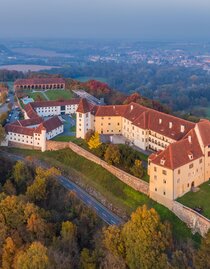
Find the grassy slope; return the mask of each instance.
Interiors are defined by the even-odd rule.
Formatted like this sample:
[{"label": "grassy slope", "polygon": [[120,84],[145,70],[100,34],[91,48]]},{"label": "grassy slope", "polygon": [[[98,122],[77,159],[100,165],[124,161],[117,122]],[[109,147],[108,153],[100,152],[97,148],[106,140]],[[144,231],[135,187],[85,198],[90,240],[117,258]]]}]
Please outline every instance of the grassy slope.
[{"label": "grassy slope", "polygon": [[200,239],[192,235],[190,231],[185,224],[178,219],[173,213],[163,206],[155,202],[145,195],[134,190],[119,180],[114,176],[100,166],[78,155],[69,149],[66,149],[58,151],[50,151],[42,153],[37,151],[16,149],[14,149],[11,151],[21,153],[27,155],[33,155],[39,158],[48,162],[52,165],[57,167],[59,166],[64,171],[69,172],[72,176],[72,172],[76,177],[80,177],[81,181],[87,186],[87,185],[93,188],[98,192],[105,196],[108,201],[115,206],[123,209],[129,214],[133,211],[139,206],[146,204],[150,207],[154,207],[160,215],[162,220],[167,220],[171,222],[173,228],[173,232],[176,238],[182,239],[193,238],[197,240]]},{"label": "grassy slope", "polygon": [[208,181],[200,186],[200,189],[197,193],[189,192],[177,200],[181,203],[191,208],[201,207],[203,210],[202,214],[208,218],[210,219],[210,181]]}]

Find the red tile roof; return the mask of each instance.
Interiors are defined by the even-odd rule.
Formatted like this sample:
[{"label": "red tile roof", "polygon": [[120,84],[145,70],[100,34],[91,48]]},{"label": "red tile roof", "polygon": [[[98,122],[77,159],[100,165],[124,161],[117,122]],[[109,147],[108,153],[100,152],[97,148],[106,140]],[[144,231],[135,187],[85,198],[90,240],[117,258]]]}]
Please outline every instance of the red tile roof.
[{"label": "red tile roof", "polygon": [[201,121],[197,123],[197,125],[201,138],[203,142],[204,147],[208,146],[209,144],[210,146],[210,121],[208,120],[201,120]]},{"label": "red tile roof", "polygon": [[29,104],[34,108],[41,107],[61,106],[72,105],[78,105],[80,101],[80,99],[78,98],[72,98],[72,99],[61,101],[53,101],[55,100],[49,101],[36,101]]},{"label": "red tile roof", "polygon": [[[28,135],[33,136],[34,133],[41,133],[42,130],[46,130],[47,133],[57,128],[62,125],[64,124],[62,122],[57,115],[45,121],[40,118],[38,118],[26,120],[17,121],[13,123],[9,124],[6,125],[5,128],[6,133],[12,132],[14,133]],[[36,127],[31,127],[31,126],[35,126]]]},{"label": "red tile roof", "polygon": [[[149,159],[151,160],[151,162],[157,165],[174,170],[175,169],[184,165],[191,162],[192,161],[202,157],[203,155],[197,136],[194,129],[192,129],[188,134],[186,137],[181,140],[171,144],[163,151],[161,151],[155,154],[152,154]],[[190,159],[189,155],[192,155],[192,159]],[[191,143],[189,138],[189,137],[191,137]]]},{"label": "red tile roof", "polygon": [[14,84],[15,86],[28,85],[46,84],[58,84],[65,83],[65,80],[62,78],[30,78],[28,79],[19,79],[14,82]]},{"label": "red tile roof", "polygon": [[[129,120],[136,126],[143,129],[148,129],[156,132],[174,140],[179,140],[187,134],[195,125],[194,123],[172,116],[173,115],[163,113],[143,106],[135,103],[132,103],[128,105],[99,106],[95,106],[93,115],[102,117],[109,116],[121,116]],[[181,132],[181,127],[183,129]]]},{"label": "red tile roof", "polygon": [[54,116],[56,117],[53,117],[42,123],[43,127],[45,128],[47,133],[61,126],[62,125],[63,125],[62,121],[60,120],[58,116]]},{"label": "red tile roof", "polygon": [[91,111],[94,107],[94,105],[88,102],[85,98],[81,98],[79,102],[78,109],[77,107],[77,112],[84,113],[91,112]]}]

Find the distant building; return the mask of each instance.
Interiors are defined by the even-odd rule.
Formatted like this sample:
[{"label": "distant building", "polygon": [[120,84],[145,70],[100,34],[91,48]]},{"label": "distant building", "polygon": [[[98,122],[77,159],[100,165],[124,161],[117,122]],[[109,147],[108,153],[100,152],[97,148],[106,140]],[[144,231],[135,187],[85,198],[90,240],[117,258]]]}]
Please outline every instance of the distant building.
[{"label": "distant building", "polygon": [[19,79],[14,82],[14,89],[17,90],[27,89],[32,90],[41,90],[60,89],[65,89],[65,80],[62,78],[31,78],[27,79]]}]

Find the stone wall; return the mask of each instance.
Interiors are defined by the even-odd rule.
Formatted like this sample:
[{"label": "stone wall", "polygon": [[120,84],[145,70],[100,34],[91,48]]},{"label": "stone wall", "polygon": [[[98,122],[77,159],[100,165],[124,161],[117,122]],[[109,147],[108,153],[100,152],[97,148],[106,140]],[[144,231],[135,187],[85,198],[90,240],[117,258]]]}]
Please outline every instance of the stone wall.
[{"label": "stone wall", "polygon": [[172,212],[176,215],[184,222],[188,225],[188,227],[192,229],[193,233],[195,233],[197,232],[203,236],[207,233],[210,228],[210,220],[206,218],[192,209],[185,206],[175,201],[173,201],[173,203]]},{"label": "stone wall", "polygon": [[165,197],[161,196],[154,192],[150,192],[150,198],[151,198],[161,204],[168,208],[180,219],[187,224],[187,226],[191,229],[193,233],[197,232],[203,236],[207,233],[210,228],[210,220],[206,218],[192,209],[177,202],[172,200],[170,200]]},{"label": "stone wall", "polygon": [[78,154],[95,163],[100,165],[119,179],[123,182],[128,185],[134,189],[147,195],[149,194],[149,185],[148,183],[129,174],[113,166],[108,164],[93,154],[82,148],[71,142],[63,142],[51,141],[47,141],[47,150],[57,150],[68,147],[73,151]]}]

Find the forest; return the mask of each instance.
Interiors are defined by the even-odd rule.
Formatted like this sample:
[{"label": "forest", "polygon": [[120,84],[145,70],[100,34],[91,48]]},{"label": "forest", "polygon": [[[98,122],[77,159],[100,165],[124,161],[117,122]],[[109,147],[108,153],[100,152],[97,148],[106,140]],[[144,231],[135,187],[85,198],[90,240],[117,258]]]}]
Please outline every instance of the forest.
[{"label": "forest", "polygon": [[25,162],[19,161],[13,162],[0,157],[0,179],[1,184],[0,193],[0,263],[2,269],[46,269],[51,268],[60,269],[79,268],[83,269],[112,268],[129,268],[134,269],[145,268],[210,268],[210,232],[201,242],[196,244],[192,241],[179,242],[173,237],[170,223],[161,221],[157,212],[144,206],[140,207],[132,214],[130,219],[121,226],[108,226],[99,219],[94,212],[81,203],[76,196],[59,185],[56,176],[60,173],[54,166],[47,170],[39,166],[29,156]]}]

